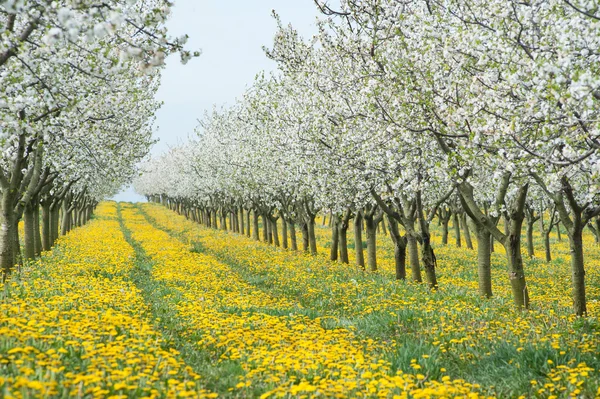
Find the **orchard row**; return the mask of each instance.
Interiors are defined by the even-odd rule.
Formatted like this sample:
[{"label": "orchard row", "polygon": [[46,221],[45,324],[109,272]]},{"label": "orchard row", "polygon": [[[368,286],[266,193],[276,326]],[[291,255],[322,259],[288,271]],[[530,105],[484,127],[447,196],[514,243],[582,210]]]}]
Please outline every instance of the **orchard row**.
[{"label": "orchard row", "polygon": [[[267,55],[279,65],[276,73],[259,75],[254,83],[234,105],[204,115],[196,139],[144,165],[145,174],[134,183],[137,191],[178,209],[206,225],[222,225],[227,218],[257,225],[260,216],[275,241],[278,218],[285,229],[301,228],[307,251],[316,252],[315,219],[320,211],[333,214],[331,258],[348,263],[347,231],[352,222],[356,227],[356,264],[376,270],[376,228],[384,218],[395,246],[397,278],[405,278],[407,257],[413,281],[424,278],[433,291],[438,287],[436,249],[431,242],[430,225],[438,221],[447,228],[450,217],[474,233],[478,268],[478,291],[483,297],[491,297],[490,255],[495,242],[506,250],[506,284],[510,284],[516,308],[529,308],[530,299],[520,240],[526,223],[530,243],[535,221],[546,238],[556,227],[565,232],[570,246],[573,312],[585,316],[587,309],[583,231],[587,228],[600,235],[600,78],[600,15],[592,2],[552,0],[515,1],[449,0],[342,0],[339,9],[317,0],[322,16],[318,21],[319,34],[304,41],[292,27],[281,24]],[[366,263],[361,244],[363,227],[366,231]],[[546,239],[547,260],[551,259],[550,239]]]},{"label": "orchard row", "polygon": [[[9,0],[0,3],[0,184],[1,200],[0,225],[0,270],[3,280],[20,260],[20,252],[17,225],[22,218],[25,222],[25,257],[32,258],[42,249],[49,249],[58,234],[58,216],[62,209],[62,232],[87,217],[98,201],[113,194],[136,173],[135,165],[147,154],[153,142],[152,129],[154,114],[161,104],[153,98],[160,81],[159,70],[166,55],[179,51],[184,62],[194,55],[183,49],[187,36],[172,40],[168,38],[164,23],[169,13],[169,2],[162,0],[138,2],[115,0],[104,2],[84,0],[35,1]],[[43,241],[40,237],[39,217],[41,207],[43,216]]]}]

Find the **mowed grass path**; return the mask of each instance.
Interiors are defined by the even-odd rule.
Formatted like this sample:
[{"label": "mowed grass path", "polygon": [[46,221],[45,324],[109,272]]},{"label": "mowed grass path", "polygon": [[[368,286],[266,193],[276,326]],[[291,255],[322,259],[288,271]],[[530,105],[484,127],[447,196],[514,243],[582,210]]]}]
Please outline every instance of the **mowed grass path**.
[{"label": "mowed grass path", "polygon": [[569,274],[566,242],[555,244],[556,260],[549,264],[535,259],[527,261],[526,271],[534,305],[530,312],[513,311],[502,253],[494,254],[494,299],[486,300],[477,297],[474,252],[436,243],[441,289],[433,293],[424,285],[393,280],[393,253],[388,237],[379,236],[380,273],[368,273],[326,259],[329,229],[318,229],[320,255],[314,256],[278,249],[237,234],[206,229],[158,205],[102,203],[93,222],[62,237],[57,246],[3,287],[0,305],[0,397],[30,398],[47,397],[228,397],[339,397],[430,398],[453,397],[600,397],[600,329],[598,325],[600,250],[586,237],[590,317],[581,320],[570,315]]}]

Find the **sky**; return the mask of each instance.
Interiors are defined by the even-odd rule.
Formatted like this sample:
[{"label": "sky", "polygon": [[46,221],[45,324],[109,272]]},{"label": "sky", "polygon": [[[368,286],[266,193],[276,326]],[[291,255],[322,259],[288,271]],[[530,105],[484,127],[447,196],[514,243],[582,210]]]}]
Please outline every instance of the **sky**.
[{"label": "sky", "polygon": [[[270,47],[276,30],[276,24],[271,14],[274,9],[280,16],[283,23],[290,23],[307,39],[316,32],[317,9],[312,0],[176,0],[168,24],[169,34],[175,37],[185,34],[189,34],[188,50],[202,50],[202,56],[191,60],[187,65],[181,65],[177,55],[171,56],[167,61],[157,99],[164,102],[156,117],[157,130],[155,135],[160,141],[152,148],[151,155],[158,155],[177,145],[185,143],[196,127],[205,110],[210,111],[214,105],[232,104],[252,82],[256,74],[263,70],[270,71],[275,69],[275,63],[265,57],[262,46]],[[136,194],[130,186],[113,199],[120,201],[144,201],[143,197]]]}]

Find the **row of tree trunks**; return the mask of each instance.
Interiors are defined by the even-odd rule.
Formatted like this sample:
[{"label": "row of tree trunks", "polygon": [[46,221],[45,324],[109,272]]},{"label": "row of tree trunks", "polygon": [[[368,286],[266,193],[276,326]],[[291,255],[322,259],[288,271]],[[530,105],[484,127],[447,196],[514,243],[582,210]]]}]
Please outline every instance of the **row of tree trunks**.
[{"label": "row of tree trunks", "polygon": [[[586,315],[585,277],[582,234],[586,226],[595,234],[596,241],[600,243],[600,207],[590,204],[579,204],[575,198],[568,180],[563,178],[563,190],[558,194],[549,192],[540,179],[535,178],[554,203],[556,209],[551,212],[549,221],[545,224],[541,210],[537,215],[527,204],[529,184],[524,183],[517,187],[516,195],[508,202],[506,195],[510,183],[514,184],[510,172],[506,172],[495,194],[496,198],[491,205],[496,211],[492,213],[488,212],[489,203],[479,204],[474,199],[473,187],[466,181],[456,184],[457,194],[450,207],[442,206],[450,197],[452,190],[427,210],[422,203],[419,191],[413,199],[405,197],[391,198],[384,201],[373,191],[377,205],[366,207],[354,213],[354,225],[356,265],[365,271],[365,264],[362,235],[365,228],[367,237],[367,267],[373,271],[377,270],[376,247],[376,233],[388,231],[381,226],[383,215],[388,216],[387,225],[395,248],[396,278],[405,279],[407,252],[413,281],[421,282],[421,264],[425,272],[428,283],[433,290],[437,287],[436,272],[436,260],[430,238],[429,227],[434,215],[438,215],[442,231],[442,244],[448,244],[448,225],[452,219],[457,247],[461,247],[463,238],[467,248],[472,249],[471,228],[477,240],[477,267],[480,296],[492,297],[491,258],[495,242],[501,243],[505,250],[509,280],[516,308],[529,308],[529,297],[521,251],[521,232],[526,221],[527,252],[530,257],[535,256],[533,233],[535,222],[540,219],[540,229],[544,242],[546,260],[551,262],[550,233],[555,228],[560,242],[561,238],[561,224],[566,229],[571,250],[571,263],[574,311],[578,315]],[[283,247],[288,247],[288,232],[291,239],[292,249],[296,249],[294,219],[298,222],[301,229],[303,251],[316,254],[315,219],[317,212],[307,199],[295,211],[298,215],[287,219],[286,214],[292,214],[289,210],[276,216],[270,211],[254,209],[253,238],[258,240],[259,216],[263,219],[263,240],[278,246],[277,218],[282,219]],[[330,259],[347,263],[347,230],[351,216],[347,212],[343,215],[329,214],[329,223],[332,229]],[[247,212],[248,232],[250,236],[250,212]],[[504,220],[502,232],[498,227],[501,216]],[[399,224],[404,228],[405,236],[400,235]],[[240,219],[243,223],[243,208],[240,212]],[[421,257],[419,257],[419,242],[421,246]],[[321,224],[326,225],[326,215]],[[457,200],[461,205],[460,209],[456,206]],[[216,227],[216,218],[212,227]],[[414,228],[418,222],[418,231]]]}]

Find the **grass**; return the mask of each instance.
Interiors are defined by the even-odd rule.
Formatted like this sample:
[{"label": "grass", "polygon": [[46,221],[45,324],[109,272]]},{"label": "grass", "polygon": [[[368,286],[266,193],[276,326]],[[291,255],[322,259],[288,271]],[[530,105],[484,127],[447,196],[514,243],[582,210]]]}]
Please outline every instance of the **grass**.
[{"label": "grass", "polygon": [[[590,397],[596,395],[600,363],[594,352],[599,343],[598,322],[594,314],[586,320],[569,316],[568,300],[559,302],[542,296],[534,297],[539,308],[529,313],[514,312],[507,287],[500,287],[496,277],[495,282],[496,297],[492,301],[478,297],[473,286],[467,287],[465,283],[476,281],[476,269],[473,265],[473,254],[470,258],[454,255],[474,253],[464,248],[456,249],[449,245],[443,249],[454,257],[451,267],[444,261],[438,271],[439,279],[447,284],[439,293],[429,293],[422,286],[394,281],[391,273],[359,273],[351,266],[331,266],[323,259],[288,253],[234,234],[207,230],[199,234],[190,224],[164,224],[155,217],[160,212],[147,205],[138,207],[152,224],[182,241],[203,242],[197,251],[217,257],[247,282],[275,297],[295,298],[303,307],[316,310],[315,316],[334,316],[323,323],[328,329],[343,327],[353,329],[362,340],[370,338],[389,345],[380,355],[392,364],[392,370],[410,371],[416,358],[423,363],[418,370],[434,380],[442,375],[441,369],[451,370],[452,376],[481,386],[481,391],[495,396],[514,397],[521,395],[544,397],[551,396],[550,387],[539,393],[538,380],[557,379],[555,365],[576,369],[581,362],[597,371],[580,392]],[[552,278],[554,270],[569,266],[562,253],[556,254],[549,272],[548,265],[540,259],[526,260],[528,270],[544,270],[544,276],[534,276],[529,280],[545,288],[542,279]],[[388,306],[371,310],[375,290],[385,290],[385,295],[376,297],[385,301],[385,296],[418,296],[424,303],[398,307]],[[432,336],[428,330],[434,329],[439,337],[440,319],[452,314],[451,327],[444,333],[446,346],[432,345]],[[514,322],[524,318],[532,330],[515,333],[509,323],[506,329],[493,324],[498,320]],[[478,341],[461,341],[470,325],[475,333],[479,330],[494,330],[493,338],[483,337]],[[389,244],[380,242],[379,256],[388,267],[393,254]],[[598,290],[596,273],[588,280],[593,308]],[[496,275],[502,275],[504,256],[495,252],[493,268]],[[295,272],[302,276],[303,285],[295,285],[281,276]],[[439,308],[445,301],[451,304],[468,304],[468,308],[457,311]],[[579,344],[567,343],[573,334],[588,334]],[[556,386],[555,392],[563,394],[580,389],[567,384],[568,388]],[[328,242],[327,229],[321,229],[320,242]],[[306,288],[319,287],[314,296],[305,294]],[[358,305],[349,308],[344,300],[349,298]],[[551,342],[553,334],[559,337],[554,349]],[[553,249],[565,252],[556,241]],[[319,251],[327,255],[326,244]],[[340,284],[347,288],[342,294],[339,289]],[[321,272],[311,273],[320,264]],[[597,252],[592,252],[592,260],[598,257]],[[221,245],[213,244],[218,240],[224,241]],[[264,266],[256,266],[264,258]],[[507,342],[501,342],[503,333]],[[455,280],[457,285],[448,289]],[[309,272],[299,273],[299,268]],[[571,375],[581,375],[576,370]]]}]

